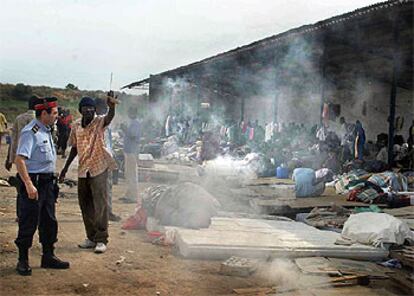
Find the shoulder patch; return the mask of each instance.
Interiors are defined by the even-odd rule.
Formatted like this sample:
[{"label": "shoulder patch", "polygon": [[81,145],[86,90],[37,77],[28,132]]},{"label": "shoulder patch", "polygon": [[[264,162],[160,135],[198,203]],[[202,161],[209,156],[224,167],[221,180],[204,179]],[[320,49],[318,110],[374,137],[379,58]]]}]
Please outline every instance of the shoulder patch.
[{"label": "shoulder patch", "polygon": [[33,129],[31,129],[34,134],[36,134],[38,132],[39,128],[40,127],[36,124],[31,128]]}]

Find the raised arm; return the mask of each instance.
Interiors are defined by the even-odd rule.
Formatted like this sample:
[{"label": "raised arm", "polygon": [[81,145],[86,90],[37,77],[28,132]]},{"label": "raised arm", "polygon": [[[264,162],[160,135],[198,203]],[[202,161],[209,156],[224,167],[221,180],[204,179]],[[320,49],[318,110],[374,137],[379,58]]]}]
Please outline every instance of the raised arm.
[{"label": "raised arm", "polygon": [[115,115],[115,107],[117,99],[112,96],[108,95],[107,98],[107,104],[109,108],[109,110],[107,114],[105,115],[104,120],[104,127],[105,127],[109,125],[113,119]]}]

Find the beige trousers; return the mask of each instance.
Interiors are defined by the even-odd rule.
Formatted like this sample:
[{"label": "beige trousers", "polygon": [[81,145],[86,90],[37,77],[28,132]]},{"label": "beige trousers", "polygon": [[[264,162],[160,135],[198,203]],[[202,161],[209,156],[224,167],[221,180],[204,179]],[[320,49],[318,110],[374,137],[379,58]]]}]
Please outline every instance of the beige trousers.
[{"label": "beige trousers", "polygon": [[125,176],[127,183],[127,191],[125,195],[125,197],[131,200],[138,201],[138,174],[137,155],[133,154],[124,153],[125,163]]}]

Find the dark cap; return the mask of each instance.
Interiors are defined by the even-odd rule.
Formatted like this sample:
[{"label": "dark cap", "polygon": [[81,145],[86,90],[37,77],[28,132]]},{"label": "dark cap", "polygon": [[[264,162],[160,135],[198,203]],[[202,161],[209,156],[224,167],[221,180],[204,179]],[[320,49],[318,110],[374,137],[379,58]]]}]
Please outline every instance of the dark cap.
[{"label": "dark cap", "polygon": [[39,98],[37,95],[33,95],[29,98],[28,103],[28,109],[31,110],[35,110],[35,106],[36,102]]},{"label": "dark cap", "polygon": [[89,106],[96,107],[96,104],[94,99],[90,97],[83,97],[79,103],[79,112],[81,112],[81,108],[85,106]]}]

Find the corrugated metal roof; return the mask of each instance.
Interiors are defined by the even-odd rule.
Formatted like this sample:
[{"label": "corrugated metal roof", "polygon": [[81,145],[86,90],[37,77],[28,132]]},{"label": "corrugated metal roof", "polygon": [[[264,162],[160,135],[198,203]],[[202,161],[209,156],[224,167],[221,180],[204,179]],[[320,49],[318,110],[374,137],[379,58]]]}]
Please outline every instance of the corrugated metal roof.
[{"label": "corrugated metal roof", "polygon": [[[187,69],[224,58],[249,50],[253,48],[283,41],[290,39],[302,34],[305,34],[325,29],[332,26],[351,21],[356,18],[363,16],[385,9],[389,9],[396,6],[414,2],[413,0],[397,0],[391,1],[382,2],[365,7],[337,16],[332,17],[328,19],[320,21],[314,24],[301,26],[302,27],[295,28],[279,34],[274,35],[234,49],[215,55],[193,63],[156,74],[154,75],[157,76],[164,75],[180,71]],[[149,83],[149,78],[141,80],[122,87],[125,88],[130,88],[144,84]]]}]

